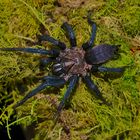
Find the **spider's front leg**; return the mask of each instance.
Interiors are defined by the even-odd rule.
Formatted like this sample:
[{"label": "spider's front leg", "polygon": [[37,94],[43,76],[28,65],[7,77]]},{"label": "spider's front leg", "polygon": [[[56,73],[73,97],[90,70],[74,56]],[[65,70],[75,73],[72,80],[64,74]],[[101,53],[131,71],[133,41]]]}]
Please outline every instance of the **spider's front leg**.
[{"label": "spider's front leg", "polygon": [[109,105],[111,104],[107,103],[107,102],[103,97],[97,86],[95,85],[91,79],[92,78],[88,75],[87,75],[83,77],[83,79],[85,82],[87,86],[88,87],[90,87],[88,88],[92,90],[90,91],[94,91],[96,93],[95,96],[102,101],[103,101],[104,104]]},{"label": "spider's front leg", "polygon": [[82,47],[85,51],[93,47],[96,34],[96,28],[97,30],[96,25],[90,18],[88,18],[88,22],[91,26],[92,27],[91,31],[91,35],[90,40],[82,45]]},{"label": "spider's front leg", "polygon": [[40,69],[43,70],[47,65],[56,61],[56,59],[52,57],[47,57],[49,58],[41,58],[40,61]]},{"label": "spider's front leg", "polygon": [[0,48],[0,50],[5,51],[17,51],[30,53],[34,53],[44,55],[49,55],[55,57],[57,57],[59,54],[59,50],[55,49],[49,50],[42,49],[30,48]]},{"label": "spider's front leg", "polygon": [[41,44],[42,41],[47,41],[51,43],[55,46],[59,47],[61,50],[65,50],[66,49],[66,45],[62,42],[56,39],[53,39],[55,38],[48,36],[50,35],[44,34],[46,35],[37,35],[38,40],[38,44]]},{"label": "spider's front leg", "polygon": [[70,95],[76,84],[78,82],[79,76],[75,75],[71,77],[70,77],[69,81],[69,85],[67,90],[63,97],[63,98],[59,105],[57,109],[57,112],[54,117],[55,119],[56,120],[57,120],[61,112],[61,111],[63,108],[66,102],[66,100],[67,102],[70,97]]},{"label": "spider's front leg", "polygon": [[64,25],[60,26],[68,33],[68,37],[70,41],[71,47],[76,47],[77,46],[75,34],[71,26],[72,25],[70,25],[66,22],[62,24]]},{"label": "spider's front leg", "polygon": [[15,108],[21,105],[25,102],[30,98],[35,95],[39,92],[46,88],[46,87],[51,86],[55,87],[59,87],[65,84],[67,82],[62,78],[54,76],[45,76],[44,78],[43,76],[43,81],[45,81],[36,88],[27,94],[22,100],[17,103],[14,107]]}]

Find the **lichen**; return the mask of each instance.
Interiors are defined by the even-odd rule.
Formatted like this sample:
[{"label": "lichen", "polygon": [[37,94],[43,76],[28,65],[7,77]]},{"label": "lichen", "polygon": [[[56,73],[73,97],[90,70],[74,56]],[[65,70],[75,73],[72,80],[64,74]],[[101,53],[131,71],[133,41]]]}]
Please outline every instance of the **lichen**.
[{"label": "lichen", "polygon": [[[99,88],[103,95],[112,105],[108,106],[101,104],[100,100],[96,99],[93,94],[85,86],[81,80],[78,84],[76,90],[74,90],[70,101],[63,110],[57,123],[54,122],[53,116],[60,101],[67,88],[67,85],[60,89],[50,88],[44,90],[21,106],[17,108],[15,113],[12,106],[21,99],[30,91],[40,83],[39,78],[44,75],[47,75],[49,68],[46,68],[46,73],[40,73],[39,64],[40,55],[35,55],[11,52],[0,52],[0,102],[3,106],[1,108],[0,125],[6,125],[7,131],[10,139],[10,126],[20,124],[26,133],[26,129],[30,126],[34,126],[32,131],[34,132],[33,139],[36,140],[40,139],[63,140],[82,140],[93,139],[97,140],[126,139],[139,139],[140,135],[140,53],[140,30],[140,15],[139,1],[135,0],[131,1],[116,0],[104,1],[88,0],[85,2],[82,0],[76,0],[76,4],[72,1],[68,1],[58,0],[25,0],[5,0],[0,2],[0,47],[27,47],[32,45],[37,39],[35,34],[40,34],[42,25],[44,26],[43,30],[47,31],[53,37],[64,41],[69,47],[69,44],[61,28],[62,22],[67,21],[73,25],[78,43],[79,47],[89,39],[91,28],[87,21],[87,16],[90,11],[91,17],[97,24],[97,35],[95,40],[95,44],[99,44],[104,43],[121,45],[119,49],[119,55],[117,59],[110,61],[104,65],[111,67],[117,67],[126,66],[124,74],[106,73],[93,75],[92,78]],[[42,47],[47,49],[51,46],[48,42]],[[14,120],[12,123],[10,115],[14,115]],[[41,48],[41,46],[33,46],[36,47]]]}]

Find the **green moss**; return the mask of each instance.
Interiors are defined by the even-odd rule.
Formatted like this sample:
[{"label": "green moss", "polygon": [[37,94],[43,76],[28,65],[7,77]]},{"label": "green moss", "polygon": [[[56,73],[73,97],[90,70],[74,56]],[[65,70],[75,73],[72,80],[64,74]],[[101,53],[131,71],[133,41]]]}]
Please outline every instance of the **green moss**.
[{"label": "green moss", "polygon": [[[58,121],[54,128],[54,123],[53,116],[60,101],[66,90],[67,86],[59,90],[51,88],[44,90],[34,97],[30,99],[23,105],[16,109],[16,114],[14,114],[15,121],[10,124],[9,125],[10,117],[13,113],[12,105],[24,97],[26,93],[27,93],[38,85],[40,81],[37,80],[40,74],[39,67],[39,56],[35,55],[7,52],[0,52],[0,94],[1,102],[4,106],[1,108],[0,125],[7,124],[7,131],[10,138],[10,129],[11,125],[21,124],[26,133],[27,126],[34,125],[34,140],[42,139],[61,140],[65,139],[80,140],[93,139],[98,140],[125,139],[125,140],[134,139],[139,139],[140,135],[140,113],[139,109],[140,99],[140,53],[137,49],[140,44],[140,24],[140,17],[139,2],[135,0],[120,1],[116,0],[104,1],[88,0],[85,2],[79,0],[73,1],[58,1],[60,6],[57,6],[57,2],[54,0],[45,1],[45,0],[32,0],[24,1],[6,0],[0,2],[0,47],[26,47],[31,44],[26,43],[36,41],[36,34],[40,34],[40,25],[44,25],[49,34],[58,39],[63,40],[68,46],[69,44],[60,26],[65,21],[67,21],[73,25],[78,43],[79,47],[80,46],[89,39],[91,29],[87,22],[86,16],[88,15],[88,11],[91,11],[91,17],[97,24],[98,29],[95,44],[107,43],[110,44],[117,44],[121,45],[118,59],[110,61],[104,65],[111,67],[116,67],[127,66],[125,72],[121,75],[105,73],[96,75],[92,77],[94,81],[99,87],[100,90],[107,101],[112,103],[112,106],[100,105],[100,100],[97,100],[84,84],[80,81],[76,89],[73,93],[72,97],[69,103],[70,107],[63,110],[60,117],[60,121]],[[70,135],[65,132],[66,128],[70,129]],[[20,87],[25,90],[19,90],[18,85],[24,85]],[[43,48],[49,48],[50,44],[49,43]],[[134,49],[134,53],[130,52],[130,48]],[[48,74],[47,67],[44,76]],[[34,46],[38,48],[42,46]]]}]

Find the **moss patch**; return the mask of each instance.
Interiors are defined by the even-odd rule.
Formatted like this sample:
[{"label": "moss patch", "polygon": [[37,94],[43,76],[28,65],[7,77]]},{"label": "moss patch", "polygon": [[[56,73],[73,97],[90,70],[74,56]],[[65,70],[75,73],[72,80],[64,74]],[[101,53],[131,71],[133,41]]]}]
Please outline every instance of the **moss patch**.
[{"label": "moss patch", "polygon": [[[66,86],[60,90],[51,88],[43,91],[36,96],[32,98],[23,105],[17,108],[15,117],[16,121],[10,124],[8,124],[11,115],[13,114],[12,105],[24,97],[26,93],[38,85],[40,76],[44,76],[40,73],[39,66],[39,61],[40,57],[36,55],[7,52],[0,52],[0,96],[2,105],[0,119],[0,126],[7,122],[7,131],[10,138],[10,126],[13,125],[21,124],[26,133],[28,126],[34,126],[34,134],[33,136],[35,140],[41,139],[62,140],[66,139],[79,140],[84,140],[91,139],[100,140],[123,139],[127,140],[132,139],[139,139],[140,135],[140,51],[139,49],[140,45],[140,11],[139,7],[140,3],[136,0],[119,1],[117,0],[104,1],[88,0],[86,2],[82,0],[71,1],[55,0],[30,0],[26,1],[22,0],[5,0],[0,2],[0,47],[26,47],[32,44],[33,41],[36,41],[36,34],[40,34],[42,24],[50,35],[69,44],[61,28],[62,22],[67,21],[73,25],[76,35],[77,41],[80,46],[89,39],[91,29],[87,22],[86,18],[89,11],[91,12],[91,17],[97,24],[98,29],[95,44],[107,43],[120,45],[120,55],[117,60],[112,60],[105,65],[109,67],[115,67],[128,66],[123,74],[119,75],[106,73],[96,75],[92,77],[94,81],[98,86],[104,97],[110,102],[112,102],[112,106],[100,105],[100,101],[98,100],[92,95],[81,81],[74,92],[68,107],[63,110],[59,120],[53,128],[54,124],[53,116],[56,111],[56,108],[66,90]],[[47,43],[43,48],[49,48],[51,44]],[[42,73],[46,76],[48,72],[48,68],[46,68],[46,73]],[[41,46],[33,46],[37,48]]]}]

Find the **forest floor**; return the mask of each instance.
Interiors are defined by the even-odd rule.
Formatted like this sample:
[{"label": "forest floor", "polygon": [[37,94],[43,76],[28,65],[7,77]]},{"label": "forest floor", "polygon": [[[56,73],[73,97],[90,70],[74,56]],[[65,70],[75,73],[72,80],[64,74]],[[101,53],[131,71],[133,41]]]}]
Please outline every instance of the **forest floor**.
[{"label": "forest floor", "polygon": [[[40,55],[16,52],[10,52],[0,51],[0,105],[1,103],[0,125],[5,125],[9,139],[13,137],[10,134],[12,124],[13,125],[21,125],[27,138],[29,139],[40,140],[123,140],[140,140],[140,2],[137,0],[111,0],[107,1],[103,0],[70,0],[4,0],[0,2],[0,48],[21,47],[29,47],[49,49],[53,46],[50,43],[46,42],[41,46],[33,45],[37,40],[36,34],[47,33],[51,36],[64,42],[69,46],[69,43],[61,26],[66,21],[71,24],[75,32],[77,41],[79,47],[90,38],[91,28],[87,21],[87,16],[90,11],[91,19],[97,24],[97,33],[95,41],[95,45],[102,44],[111,44],[120,45],[118,58],[110,61],[103,65],[110,67],[120,67],[127,66],[124,72],[120,74],[114,73],[98,73],[92,76],[92,78],[107,101],[111,103],[111,107],[100,103],[100,100],[96,99],[83,83],[81,80],[76,88],[68,105],[63,110],[60,117],[54,127],[53,115],[56,113],[56,109],[66,90],[68,85],[66,85],[60,89],[52,88],[46,89],[34,96],[21,106],[16,109],[16,113],[11,107],[20,100],[30,91],[37,87],[41,81],[39,80],[42,76],[47,75],[49,71],[49,67],[46,67],[45,71],[41,72],[39,66]],[[28,136],[32,131],[32,135]],[[11,115],[13,120],[11,122]]]}]

